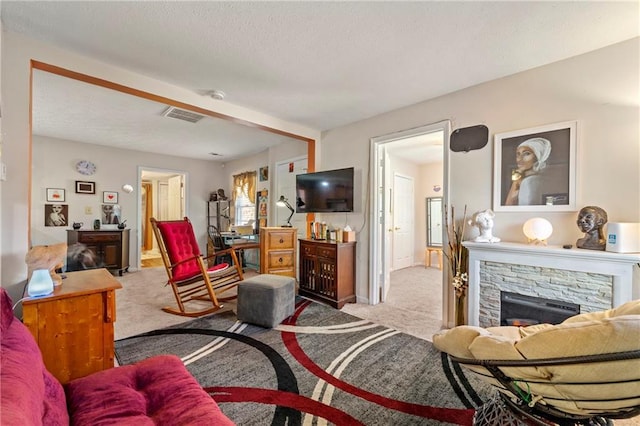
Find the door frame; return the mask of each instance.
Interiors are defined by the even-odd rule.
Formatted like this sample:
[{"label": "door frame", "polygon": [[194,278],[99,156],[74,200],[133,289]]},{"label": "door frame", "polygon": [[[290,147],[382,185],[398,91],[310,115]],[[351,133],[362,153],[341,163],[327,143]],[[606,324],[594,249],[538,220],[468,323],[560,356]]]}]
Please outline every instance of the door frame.
[{"label": "door frame", "polygon": [[182,175],[183,188],[182,207],[184,211],[184,216],[189,218],[189,192],[188,188],[189,182],[189,174],[187,171],[181,170],[161,168],[142,166],[137,166],[137,191],[136,212],[136,222],[137,226],[136,235],[136,240],[134,244],[136,248],[136,267],[139,271],[141,268],[141,251],[142,251],[140,242],[142,241],[142,211],[141,207],[142,199],[142,175],[144,171],[159,173],[164,173],[168,175]]},{"label": "door frame", "polygon": [[[370,230],[371,242],[369,246],[370,257],[369,268],[369,304],[375,305],[381,302],[381,295],[385,277],[388,273],[385,266],[385,256],[388,256],[389,249],[385,243],[385,234],[387,216],[384,208],[387,197],[385,181],[385,172],[388,166],[384,160],[384,145],[388,143],[414,136],[431,133],[438,131],[443,131],[444,138],[443,151],[443,202],[446,206],[450,197],[449,190],[450,186],[449,153],[448,144],[451,132],[451,120],[445,120],[434,123],[385,135],[370,138],[370,206],[369,212],[370,216]],[[447,286],[443,285],[442,320],[445,325],[449,314],[449,294]],[[446,268],[443,268],[443,284],[446,278],[445,274]]]}]

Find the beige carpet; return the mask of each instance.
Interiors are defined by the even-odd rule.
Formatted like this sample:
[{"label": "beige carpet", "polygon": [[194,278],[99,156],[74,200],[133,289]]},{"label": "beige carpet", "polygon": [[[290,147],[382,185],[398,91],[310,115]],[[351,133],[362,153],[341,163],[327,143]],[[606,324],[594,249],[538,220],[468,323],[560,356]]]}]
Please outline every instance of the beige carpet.
[{"label": "beige carpet", "polygon": [[[441,326],[441,271],[434,268],[426,268],[419,266],[392,273],[391,287],[387,302],[374,306],[359,304],[346,304],[342,311],[404,332],[428,340]],[[163,266],[130,272],[116,278],[122,283],[123,288],[116,292],[116,311],[115,336],[116,340],[156,329],[189,321],[190,318],[166,313],[161,310],[164,306],[176,307],[175,299],[170,287],[166,285],[166,273]],[[235,301],[224,302],[224,310],[235,310],[236,305]],[[247,269],[245,277],[256,275],[254,271]]]},{"label": "beige carpet", "polygon": [[425,268],[421,266],[417,266],[395,271],[391,275],[391,284],[387,299],[384,303],[373,306],[364,304],[348,304],[343,307],[342,311],[360,318],[366,319],[423,339],[430,340],[433,334],[442,328],[442,271],[435,268]]},{"label": "beige carpet", "polygon": [[[115,277],[122,283],[122,289],[116,290],[116,319],[114,330],[116,340],[149,331],[193,320],[191,318],[167,313],[161,310],[166,306],[177,307],[171,287],[167,285],[167,275],[164,267],[153,267],[127,273],[120,277]],[[235,301],[224,302],[223,310],[235,309]],[[202,309],[211,305],[204,302],[193,302],[194,307],[201,303]],[[247,271],[245,277],[255,276],[255,272]],[[228,294],[234,294],[232,289]]]}]

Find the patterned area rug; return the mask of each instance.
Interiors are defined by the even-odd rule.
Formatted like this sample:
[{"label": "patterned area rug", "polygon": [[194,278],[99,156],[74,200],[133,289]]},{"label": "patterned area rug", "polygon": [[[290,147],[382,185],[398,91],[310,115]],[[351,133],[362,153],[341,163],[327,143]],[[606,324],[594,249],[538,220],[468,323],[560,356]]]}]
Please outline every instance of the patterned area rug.
[{"label": "patterned area rug", "polygon": [[189,370],[219,404],[224,413],[239,425],[439,425],[446,424],[471,425],[475,408],[492,395],[490,388],[451,363],[436,350],[430,342],[352,316],[326,306],[299,298],[295,314],[275,329],[267,329],[237,321],[234,312],[223,312],[175,326],[116,341],[116,355],[120,364],[129,364],[156,354],[169,353],[179,355]]}]

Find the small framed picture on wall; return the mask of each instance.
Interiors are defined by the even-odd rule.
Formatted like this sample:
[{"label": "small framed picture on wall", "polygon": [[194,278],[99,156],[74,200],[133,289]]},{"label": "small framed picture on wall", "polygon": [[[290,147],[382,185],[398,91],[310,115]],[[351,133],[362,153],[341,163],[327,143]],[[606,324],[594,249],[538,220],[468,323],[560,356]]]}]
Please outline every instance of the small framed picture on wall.
[{"label": "small framed picture on wall", "polygon": [[45,226],[67,226],[68,210],[68,204],[45,204]]},{"label": "small framed picture on wall", "polygon": [[88,194],[95,194],[95,182],[85,181],[76,181],[76,188],[75,192],[77,193]]},{"label": "small framed picture on wall", "polygon": [[259,178],[260,182],[268,181],[269,178],[268,173],[269,169],[268,166],[264,166],[266,167],[260,167],[259,170]]},{"label": "small framed picture on wall", "polygon": [[103,192],[103,203],[108,204],[117,204],[118,202],[118,192],[104,191]]},{"label": "small framed picture on wall", "polygon": [[120,205],[116,204],[103,204],[101,208],[102,212],[101,219],[102,224],[107,225],[113,224],[117,225],[117,224],[121,223],[121,210]]},{"label": "small framed picture on wall", "polygon": [[46,191],[46,201],[49,202],[64,202],[65,200],[65,190],[60,188],[47,188]]}]

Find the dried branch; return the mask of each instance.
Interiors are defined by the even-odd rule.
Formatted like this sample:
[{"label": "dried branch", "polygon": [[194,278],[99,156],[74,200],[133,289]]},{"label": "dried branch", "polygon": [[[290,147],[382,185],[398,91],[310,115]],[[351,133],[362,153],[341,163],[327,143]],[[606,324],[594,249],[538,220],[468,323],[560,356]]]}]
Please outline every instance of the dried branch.
[{"label": "dried branch", "polygon": [[450,220],[449,217],[449,212],[446,205],[444,206],[445,212],[444,217],[448,240],[448,249],[444,254],[447,259],[451,279],[457,296],[464,296],[466,292],[468,275],[467,272],[467,252],[462,244],[464,237],[465,228],[467,221],[467,206],[465,205],[462,220],[457,222],[455,218],[455,208],[451,205],[450,212]]}]

